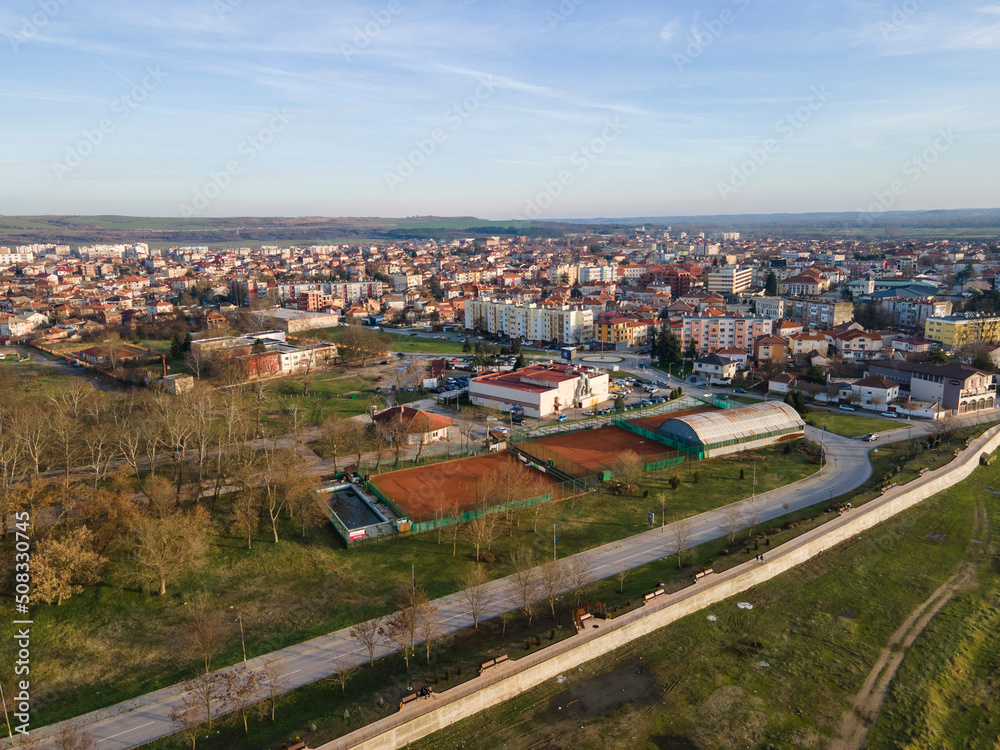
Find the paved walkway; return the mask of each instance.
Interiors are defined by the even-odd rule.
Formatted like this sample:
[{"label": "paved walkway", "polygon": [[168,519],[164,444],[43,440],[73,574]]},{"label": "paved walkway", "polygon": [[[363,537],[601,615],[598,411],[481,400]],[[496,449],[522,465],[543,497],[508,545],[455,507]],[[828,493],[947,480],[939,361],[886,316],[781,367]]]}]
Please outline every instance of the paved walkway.
[{"label": "paved walkway", "polygon": [[[823,443],[827,462],[820,472],[790,485],[731,504],[747,512],[752,511],[761,523],[855,489],[867,480],[872,471],[867,452],[880,444],[846,438],[807,427],[808,438]],[[170,719],[170,712],[181,703],[184,686],[176,685],[79,717],[75,722],[95,737],[101,750],[122,750],[135,747],[175,732],[178,728]],[[251,660],[248,667],[258,669],[268,660],[281,660],[287,680],[283,690],[290,690],[334,674],[339,668],[367,663],[367,651],[343,629]],[[585,561],[590,572],[589,579],[595,581],[616,575],[622,565],[633,569],[673,554],[671,526],[665,526],[566,558],[565,564],[571,564],[574,559]],[[690,526],[689,546],[693,546],[727,536],[729,532],[726,507],[685,519]],[[473,623],[459,592],[436,600],[443,635],[468,627]],[[516,609],[510,578],[490,583],[491,601],[480,619],[488,619]],[[42,740],[40,748],[56,747],[48,739],[62,728],[62,723],[32,731],[32,736]],[[909,431],[904,427],[882,435],[881,444],[907,439]],[[379,658],[396,650],[382,643],[375,653]],[[929,424],[911,429],[914,436],[920,428],[929,431]],[[219,672],[242,670],[241,664]],[[4,739],[0,747],[10,747]]]}]

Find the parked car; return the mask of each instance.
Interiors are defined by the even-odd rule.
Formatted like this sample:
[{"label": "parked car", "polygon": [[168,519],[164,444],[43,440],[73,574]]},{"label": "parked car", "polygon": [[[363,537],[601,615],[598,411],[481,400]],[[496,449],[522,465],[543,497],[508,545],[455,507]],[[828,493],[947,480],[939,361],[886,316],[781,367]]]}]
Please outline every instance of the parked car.
[{"label": "parked car", "polygon": [[587,410],[583,412],[584,417],[585,416],[594,416],[595,412],[592,410]]},{"label": "parked car", "polygon": [[512,424],[522,424],[524,420],[522,416],[516,415],[512,415],[511,420]]},{"label": "parked car", "polygon": [[854,412],[852,411],[856,411],[856,408],[852,406],[844,404],[843,404],[839,406],[840,411],[841,410]]},{"label": "parked car", "polygon": [[562,414],[557,418],[557,422],[565,422],[569,419],[569,415],[565,414]]},{"label": "parked car", "polygon": [[882,417],[893,418],[897,418],[897,414],[893,412],[882,412],[881,415]]},{"label": "parked car", "polygon": [[742,394],[746,394],[747,390],[743,388],[735,388],[733,393]]},{"label": "parked car", "polygon": [[864,441],[869,442],[878,441],[878,433],[868,433],[862,437]]}]

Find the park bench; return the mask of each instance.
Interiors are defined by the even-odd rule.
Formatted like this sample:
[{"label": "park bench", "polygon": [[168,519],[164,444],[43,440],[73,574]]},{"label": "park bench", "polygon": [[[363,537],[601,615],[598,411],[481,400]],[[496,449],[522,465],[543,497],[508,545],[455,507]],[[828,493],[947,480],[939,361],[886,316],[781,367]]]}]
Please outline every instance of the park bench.
[{"label": "park bench", "polygon": [[706,577],[706,576],[711,574],[715,571],[711,568],[707,568],[697,573],[696,573],[694,578],[696,582],[702,578]]},{"label": "park bench", "polygon": [[501,664],[508,661],[508,656],[507,654],[496,657],[495,661],[495,665],[499,666]]},{"label": "park bench", "polygon": [[480,674],[482,674],[488,669],[495,665],[495,660],[492,659],[488,661],[481,664]]},{"label": "park bench", "polygon": [[400,710],[402,710],[404,706],[417,700],[417,694],[411,694],[403,697],[400,703]]},{"label": "park bench", "polygon": [[664,594],[664,589],[660,588],[651,593],[644,595],[644,603],[650,601],[656,597]]}]

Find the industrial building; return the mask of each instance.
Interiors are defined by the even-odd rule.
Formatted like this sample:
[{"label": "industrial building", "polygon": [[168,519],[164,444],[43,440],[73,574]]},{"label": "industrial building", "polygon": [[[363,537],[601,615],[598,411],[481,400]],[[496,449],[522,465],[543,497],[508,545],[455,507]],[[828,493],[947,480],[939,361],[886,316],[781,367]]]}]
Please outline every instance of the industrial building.
[{"label": "industrial building", "polygon": [[686,452],[694,459],[706,459],[766,446],[782,441],[804,436],[804,423],[792,406],[781,402],[765,402],[756,404],[717,411],[672,418],[663,423],[657,431],[660,441]]}]

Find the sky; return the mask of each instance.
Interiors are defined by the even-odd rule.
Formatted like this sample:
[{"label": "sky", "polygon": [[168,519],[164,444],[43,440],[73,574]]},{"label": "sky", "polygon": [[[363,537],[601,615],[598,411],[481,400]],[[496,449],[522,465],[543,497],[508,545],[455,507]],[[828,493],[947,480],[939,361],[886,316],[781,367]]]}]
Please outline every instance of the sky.
[{"label": "sky", "polygon": [[1000,179],[1000,5],[987,2],[759,0],[618,0],[310,1],[194,0],[7,0],[0,9],[0,214],[118,214],[152,216],[475,216],[492,219],[540,219],[833,211],[875,214],[888,210],[999,207]]}]

